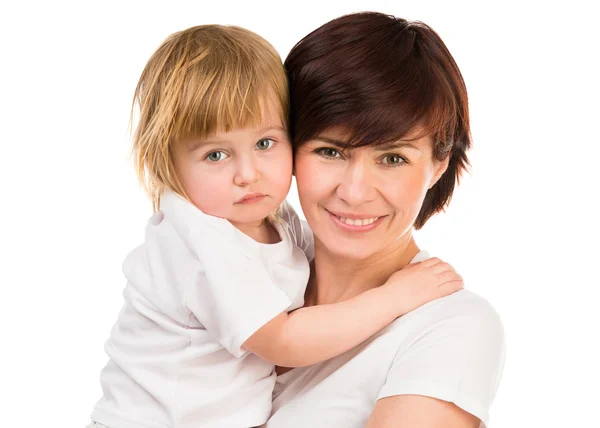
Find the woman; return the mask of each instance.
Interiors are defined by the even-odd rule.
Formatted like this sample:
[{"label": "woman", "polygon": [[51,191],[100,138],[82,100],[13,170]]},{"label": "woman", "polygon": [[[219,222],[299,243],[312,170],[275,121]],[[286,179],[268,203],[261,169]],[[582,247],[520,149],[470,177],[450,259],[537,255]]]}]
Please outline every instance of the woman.
[{"label": "woman", "polygon": [[[390,274],[412,262],[424,260],[428,255],[419,249],[411,233],[448,204],[459,177],[468,164],[466,152],[471,145],[466,89],[459,70],[440,37],[428,26],[377,13],[359,13],[333,20],[310,34],[293,48],[286,61],[291,93],[291,122],[295,153],[295,171],[302,208],[315,236],[315,260],[305,298],[306,306],[338,302],[383,283]],[[323,427],[381,427],[428,428],[481,427],[487,424],[489,407],[497,389],[504,361],[504,334],[497,312],[483,299],[465,290],[429,303],[404,316],[365,343],[339,357],[314,366],[290,370],[280,369],[268,428]]]}]

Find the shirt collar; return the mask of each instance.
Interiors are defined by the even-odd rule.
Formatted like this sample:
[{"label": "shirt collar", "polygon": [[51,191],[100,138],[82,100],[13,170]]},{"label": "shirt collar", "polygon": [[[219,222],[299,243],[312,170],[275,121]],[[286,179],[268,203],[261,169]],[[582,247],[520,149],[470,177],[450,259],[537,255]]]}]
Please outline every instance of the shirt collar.
[{"label": "shirt collar", "polygon": [[232,234],[234,227],[230,222],[225,219],[205,214],[198,208],[190,202],[179,195],[171,191],[167,191],[162,195],[160,203],[160,209],[168,221],[171,222],[177,231],[182,236],[187,237],[193,229],[210,230],[224,235],[227,239],[234,239]]},{"label": "shirt collar", "polygon": [[250,259],[262,250],[270,253],[282,251],[289,244],[282,226],[277,224],[276,228],[281,236],[282,242],[278,244],[261,244],[234,227],[228,220],[214,216],[206,214],[186,199],[172,191],[167,191],[161,196],[160,210],[168,221],[172,224],[179,235],[185,239],[189,239],[192,233],[195,238],[202,239],[215,245],[224,241],[236,246]]}]

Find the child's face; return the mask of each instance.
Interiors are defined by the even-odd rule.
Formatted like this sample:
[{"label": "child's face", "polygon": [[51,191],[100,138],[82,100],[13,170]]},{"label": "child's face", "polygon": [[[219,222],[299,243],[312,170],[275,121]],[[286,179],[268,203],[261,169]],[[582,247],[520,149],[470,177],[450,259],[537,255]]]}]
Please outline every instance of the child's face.
[{"label": "child's face", "polygon": [[201,140],[197,139],[185,141],[174,154],[175,167],[183,187],[193,203],[204,213],[226,219],[235,225],[244,225],[259,224],[283,202],[290,188],[292,173],[292,150],[288,135],[281,120],[278,105],[274,102],[266,102],[262,122],[254,128],[246,128],[236,129],[230,132],[220,132]]}]

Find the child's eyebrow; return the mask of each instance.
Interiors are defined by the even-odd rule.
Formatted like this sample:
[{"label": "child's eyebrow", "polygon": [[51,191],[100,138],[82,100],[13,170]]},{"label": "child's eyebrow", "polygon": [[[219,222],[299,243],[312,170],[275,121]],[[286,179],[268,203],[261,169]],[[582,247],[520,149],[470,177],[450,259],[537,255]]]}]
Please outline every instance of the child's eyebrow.
[{"label": "child's eyebrow", "polygon": [[195,151],[196,150],[202,146],[207,145],[213,143],[213,144],[217,142],[215,141],[201,140],[197,140],[189,144],[188,151],[191,152]]},{"label": "child's eyebrow", "polygon": [[284,127],[277,125],[273,125],[275,126],[268,126],[256,132],[259,133],[264,133],[268,131],[275,130],[281,131],[283,132],[287,132],[287,131]]},{"label": "child's eyebrow", "polygon": [[[226,138],[221,139],[212,137],[214,138],[196,140],[190,143],[188,150],[192,152],[203,146],[214,144],[216,145],[226,143],[230,141]],[[285,128],[279,125],[274,125],[272,126],[267,126],[261,129],[256,130],[255,132],[257,136],[274,130],[284,132],[288,132]]]},{"label": "child's eyebrow", "polygon": [[200,139],[193,141],[189,144],[188,150],[191,152],[200,148],[204,146],[213,145],[219,145],[228,143],[232,142],[229,139],[225,138],[219,138],[211,137],[213,138],[205,139]]}]

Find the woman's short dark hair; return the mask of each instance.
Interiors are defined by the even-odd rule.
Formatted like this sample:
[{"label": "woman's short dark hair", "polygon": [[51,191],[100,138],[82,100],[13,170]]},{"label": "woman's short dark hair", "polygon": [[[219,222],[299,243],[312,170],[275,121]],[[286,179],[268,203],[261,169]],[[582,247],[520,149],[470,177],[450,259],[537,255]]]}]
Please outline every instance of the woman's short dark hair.
[{"label": "woman's short dark hair", "polygon": [[343,16],[325,24],[302,39],[290,52],[285,62],[290,88],[290,128],[295,149],[328,129],[341,128],[349,133],[348,147],[386,144],[393,141],[430,135],[433,141],[433,154],[440,162],[450,156],[448,169],[439,180],[428,192],[414,227],[420,229],[431,216],[445,208],[462,173],[469,165],[466,152],[471,146],[467,92],[461,73],[449,51],[437,33],[426,24],[379,13],[365,12]]}]

